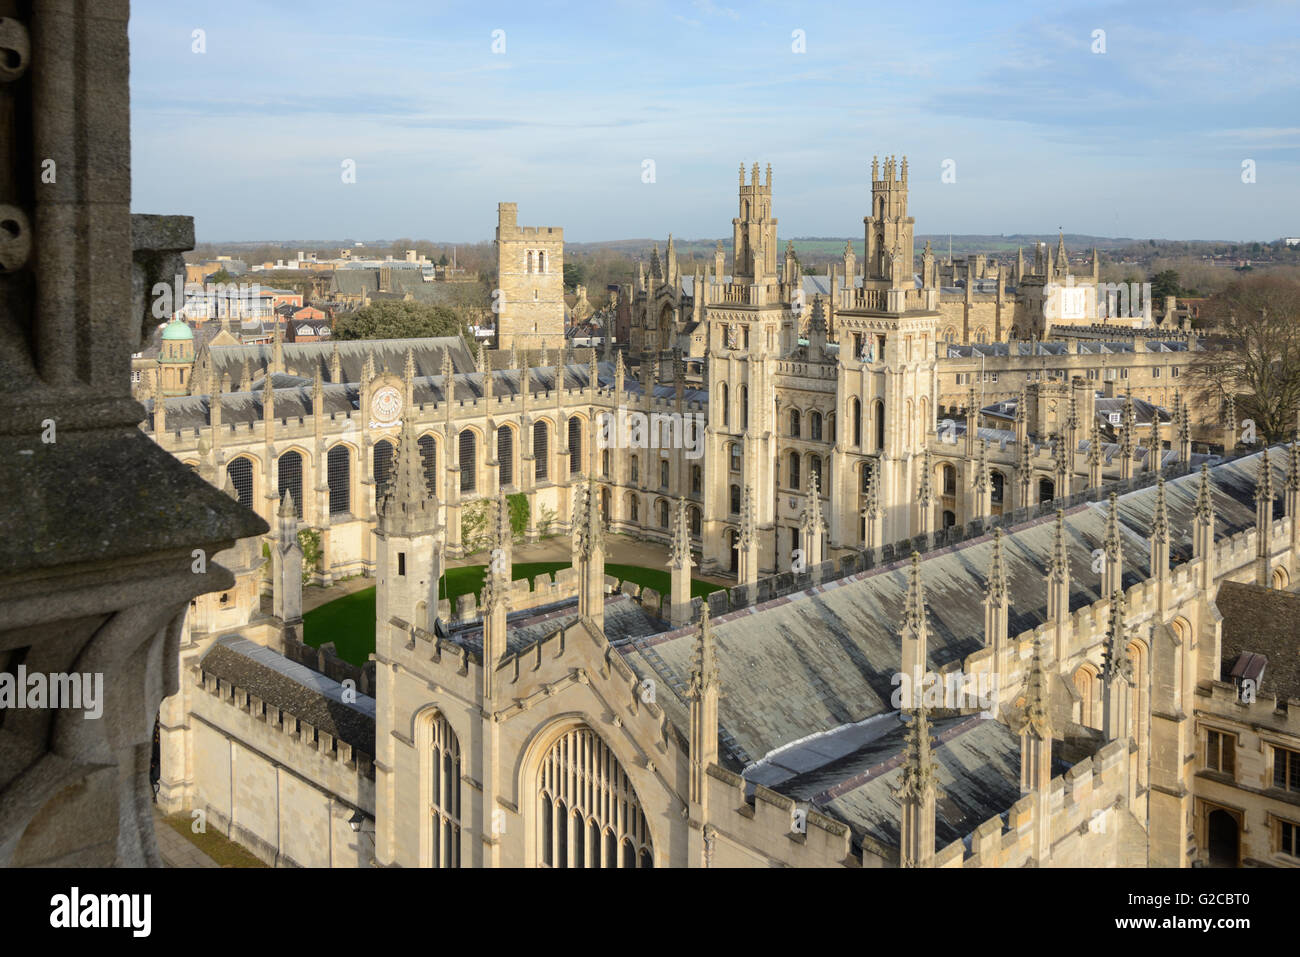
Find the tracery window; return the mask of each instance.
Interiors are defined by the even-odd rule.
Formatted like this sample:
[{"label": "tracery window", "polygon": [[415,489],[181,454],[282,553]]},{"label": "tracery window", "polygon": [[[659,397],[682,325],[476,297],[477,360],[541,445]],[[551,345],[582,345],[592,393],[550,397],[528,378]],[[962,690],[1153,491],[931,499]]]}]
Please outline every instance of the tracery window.
[{"label": "tracery window", "polygon": [[426,838],[424,844],[425,866],[444,868],[458,868],[460,864],[461,832],[460,812],[461,756],[458,738],[443,715],[438,714],[428,719],[422,731],[428,738],[424,749],[428,789],[428,812]]},{"label": "tracery window", "polygon": [[351,485],[349,448],[341,444],[330,449],[327,458],[327,476],[329,500],[329,509],[331,516],[350,512],[350,495]]},{"label": "tracery window", "polygon": [[535,479],[539,481],[548,479],[548,434],[546,421],[540,420],[533,425],[533,453],[535,457]]},{"label": "tracery window", "polygon": [[571,416],[568,421],[568,432],[570,456],[569,470],[571,475],[580,474],[582,467],[582,420],[576,416]]},{"label": "tracery window", "polygon": [[372,464],[374,479],[376,487],[376,500],[382,499],[391,474],[394,451],[393,446],[388,440],[382,439],[376,442],[372,450]]},{"label": "tracery window", "polygon": [[238,495],[239,503],[248,508],[253,509],[253,469],[251,460],[245,457],[240,457],[231,461],[227,467],[227,473]]},{"label": "tracery window", "polygon": [[302,472],[302,457],[297,451],[289,451],[280,456],[277,462],[278,482],[278,488],[281,498],[287,491],[292,495],[297,519],[301,519],[303,515]]},{"label": "tracery window", "polygon": [[632,784],[614,754],[592,729],[580,725],[559,738],[541,762],[538,777],[538,799],[539,809],[538,848],[539,864],[549,867],[653,867],[653,846],[645,816]]},{"label": "tracery window", "polygon": [[460,492],[476,492],[477,486],[476,435],[471,429],[462,429],[459,435]]},{"label": "tracery window", "polygon": [[436,443],[434,437],[428,433],[419,437],[417,442],[421,456],[424,477],[429,494],[436,496],[437,492],[437,460]]}]

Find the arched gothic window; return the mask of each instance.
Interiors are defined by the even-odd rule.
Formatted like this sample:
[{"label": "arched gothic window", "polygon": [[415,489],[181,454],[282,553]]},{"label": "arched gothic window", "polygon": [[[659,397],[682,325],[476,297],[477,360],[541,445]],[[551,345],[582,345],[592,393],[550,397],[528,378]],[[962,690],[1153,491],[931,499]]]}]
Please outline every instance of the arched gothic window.
[{"label": "arched gothic window", "polygon": [[563,734],[543,757],[538,774],[538,863],[548,867],[653,867],[653,845],[646,818],[634,789],[616,756],[593,730],[583,725]]},{"label": "arched gothic window", "polygon": [[460,430],[458,440],[459,444],[460,492],[473,492],[477,490],[476,434],[469,428]]},{"label": "arched gothic window", "polygon": [[538,420],[533,427],[533,453],[535,457],[535,479],[539,481],[547,480],[549,471],[548,466],[549,457],[547,424],[545,420]]},{"label": "arched gothic window", "polygon": [[418,442],[422,461],[424,478],[429,495],[437,495],[437,458],[435,438],[431,435],[426,434],[419,437]]},{"label": "arched gothic window", "polygon": [[818,441],[822,439],[822,416],[820,412],[814,411],[810,414],[810,438]]},{"label": "arched gothic window", "polygon": [[455,869],[460,866],[461,832],[460,812],[461,794],[461,754],[457,736],[441,714],[435,714],[425,719],[420,732],[423,744],[422,753],[427,791],[427,811],[422,844],[423,866]]},{"label": "arched gothic window", "polygon": [[578,474],[582,471],[582,420],[576,416],[571,416],[568,421],[568,434],[570,458],[569,469],[571,475]]},{"label": "arched gothic window", "polygon": [[798,489],[800,486],[800,458],[797,452],[792,451],[789,455],[789,465],[788,486],[793,489]]},{"label": "arched gothic window", "polygon": [[499,473],[499,485],[503,488],[514,487],[514,432],[512,427],[508,425],[503,425],[497,428],[497,453]]},{"label": "arched gothic window", "polygon": [[277,462],[277,472],[278,488],[281,498],[287,492],[291,493],[297,518],[301,519],[303,515],[302,470],[302,456],[296,451],[289,451],[280,456]]},{"label": "arched gothic window", "polygon": [[248,508],[253,509],[253,468],[251,460],[245,457],[240,457],[231,461],[227,466],[227,473],[238,495],[240,504]]},{"label": "arched gothic window", "polygon": [[374,479],[376,487],[376,502],[382,499],[391,474],[394,450],[392,443],[385,439],[380,439],[372,448],[372,464]]},{"label": "arched gothic window", "polygon": [[330,449],[327,456],[327,476],[329,500],[329,510],[331,515],[350,513],[350,495],[351,487],[350,464],[350,454],[347,446],[340,444]]}]

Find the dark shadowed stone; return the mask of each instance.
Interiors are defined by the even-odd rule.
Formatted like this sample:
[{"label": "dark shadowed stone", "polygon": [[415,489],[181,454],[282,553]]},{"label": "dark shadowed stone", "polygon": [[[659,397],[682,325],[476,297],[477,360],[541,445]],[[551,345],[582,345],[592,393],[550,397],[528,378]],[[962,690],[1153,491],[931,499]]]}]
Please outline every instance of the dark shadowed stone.
[{"label": "dark shadowed stone", "polygon": [[767,577],[759,580],[756,584],[756,601],[760,603],[769,600],[775,596],[775,579],[772,577]]},{"label": "dark shadowed stone", "polygon": [[729,604],[727,592],[724,589],[708,594],[707,599],[711,617],[719,616],[726,613],[729,609]]},{"label": "dark shadowed stone", "polygon": [[783,572],[775,575],[774,586],[774,597],[777,597],[789,594],[792,589],[794,580],[793,574],[789,572]]}]

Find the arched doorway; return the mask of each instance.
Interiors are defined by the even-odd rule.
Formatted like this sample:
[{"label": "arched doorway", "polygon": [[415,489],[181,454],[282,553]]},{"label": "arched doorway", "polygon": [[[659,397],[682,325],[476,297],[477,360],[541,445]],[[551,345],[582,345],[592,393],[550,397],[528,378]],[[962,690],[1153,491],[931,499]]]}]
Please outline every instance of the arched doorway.
[{"label": "arched doorway", "polygon": [[730,570],[732,574],[738,574],[739,540],[739,534],[734,530],[729,533],[730,547]]},{"label": "arched doorway", "polygon": [[1055,497],[1055,486],[1053,480],[1045,477],[1039,479],[1038,488],[1038,500],[1040,503],[1049,502]]},{"label": "arched doorway", "polygon": [[1209,861],[1209,866],[1235,868],[1239,866],[1240,846],[1239,827],[1236,815],[1222,808],[1215,808],[1209,812],[1206,822],[1207,846]]}]

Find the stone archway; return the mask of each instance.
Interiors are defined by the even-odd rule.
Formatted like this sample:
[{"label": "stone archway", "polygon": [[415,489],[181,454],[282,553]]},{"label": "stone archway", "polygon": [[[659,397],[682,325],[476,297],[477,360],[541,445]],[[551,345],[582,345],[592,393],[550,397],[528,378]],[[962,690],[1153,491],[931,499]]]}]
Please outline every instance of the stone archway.
[{"label": "stone archway", "polygon": [[1223,808],[1216,807],[1209,810],[1206,817],[1206,847],[1209,867],[1226,867],[1235,868],[1240,866],[1240,827],[1238,818],[1235,813]]}]

